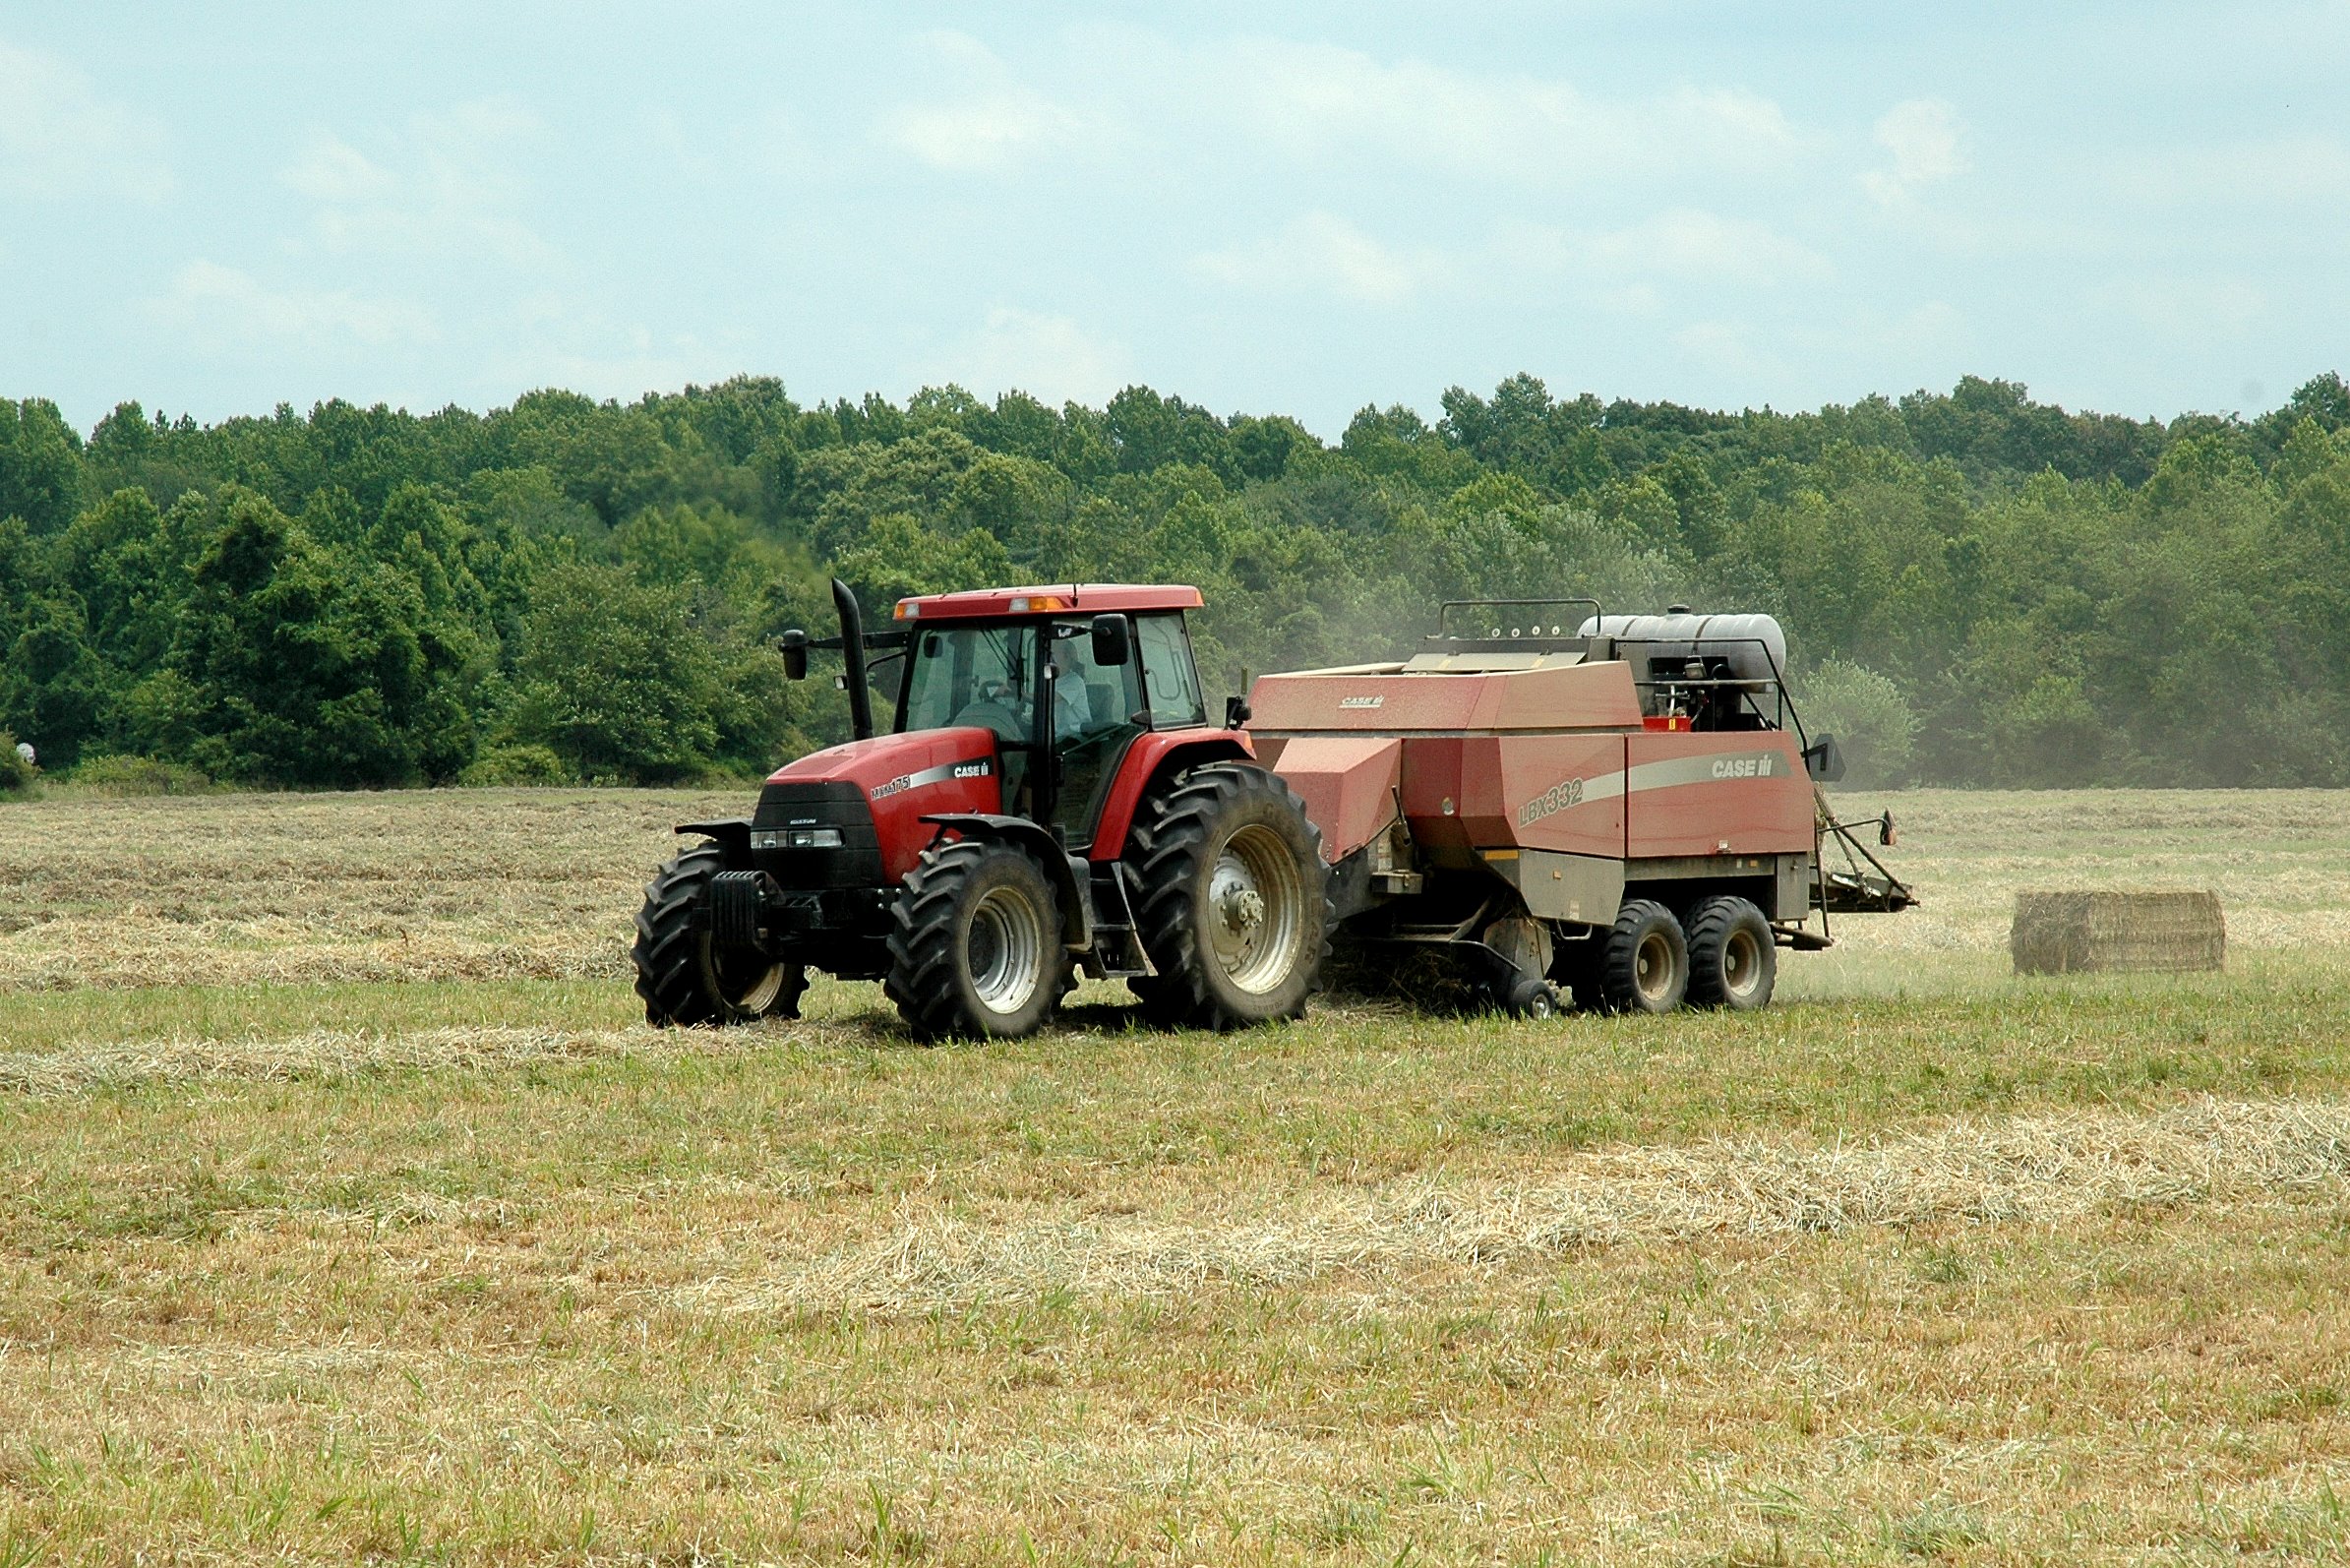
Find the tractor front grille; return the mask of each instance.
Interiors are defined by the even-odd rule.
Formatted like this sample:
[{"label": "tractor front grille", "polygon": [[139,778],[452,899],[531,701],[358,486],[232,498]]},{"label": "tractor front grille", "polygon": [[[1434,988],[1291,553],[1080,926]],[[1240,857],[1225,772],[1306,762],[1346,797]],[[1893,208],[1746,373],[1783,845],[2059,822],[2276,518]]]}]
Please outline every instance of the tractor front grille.
[{"label": "tractor front grille", "polygon": [[873,813],[865,793],[853,783],[835,782],[770,782],[763,788],[752,823],[753,864],[788,892],[880,887],[883,883],[882,862]]}]

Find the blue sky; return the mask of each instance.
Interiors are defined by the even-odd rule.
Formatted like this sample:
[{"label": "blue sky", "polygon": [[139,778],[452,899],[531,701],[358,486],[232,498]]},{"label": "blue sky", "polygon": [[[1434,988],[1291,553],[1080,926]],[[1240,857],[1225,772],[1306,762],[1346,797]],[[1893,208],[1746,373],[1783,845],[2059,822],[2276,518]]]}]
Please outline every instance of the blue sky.
[{"label": "blue sky", "polygon": [[458,5],[140,7],[0,0],[0,393],[53,396],[84,429],[122,398],[208,419],[326,398],[484,407],[550,384],[620,398],[745,371],[776,375],[803,400],[945,383],[1097,402],[1135,380],[1226,411],[1292,412],[1328,437],[1366,401],[1434,409],[1442,390],[1532,370],[1560,392],[1790,408],[2003,375],[2064,404],[2139,414],[2266,409],[2350,350],[2350,1],[2256,7],[1664,4],[984,7]]}]

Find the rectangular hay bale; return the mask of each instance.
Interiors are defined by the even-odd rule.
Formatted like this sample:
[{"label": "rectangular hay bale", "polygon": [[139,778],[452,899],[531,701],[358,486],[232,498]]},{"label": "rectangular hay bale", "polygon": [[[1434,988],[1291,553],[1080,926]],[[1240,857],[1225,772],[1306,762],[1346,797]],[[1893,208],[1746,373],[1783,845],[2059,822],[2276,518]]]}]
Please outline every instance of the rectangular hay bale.
[{"label": "rectangular hay bale", "polygon": [[2101,890],[2019,890],[2010,938],[2014,969],[2017,974],[2048,974],[2086,971],[2183,972],[2223,968],[2226,930],[2219,901],[2214,891],[2174,889],[2142,891]]}]

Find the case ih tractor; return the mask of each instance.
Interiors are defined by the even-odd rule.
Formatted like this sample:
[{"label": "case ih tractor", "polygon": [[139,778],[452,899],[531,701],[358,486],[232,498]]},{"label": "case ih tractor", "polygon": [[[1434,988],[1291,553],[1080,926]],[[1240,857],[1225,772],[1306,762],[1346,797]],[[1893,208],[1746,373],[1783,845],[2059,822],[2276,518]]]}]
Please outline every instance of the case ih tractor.
[{"label": "case ih tractor", "polygon": [[[1242,734],[1209,725],[1183,617],[1202,602],[1196,588],[1085,585],[952,593],[901,599],[891,629],[868,636],[853,593],[835,580],[840,636],[784,635],[786,675],[805,679],[810,647],[840,648],[855,739],[791,762],[766,781],[752,818],[681,825],[703,839],[662,867],[636,919],[635,984],[654,1025],[736,1022],[796,1012],[810,967],[850,979],[878,979],[917,1037],[1024,1035],[1038,1028],[1083,972],[1126,981],[1159,1021],[1219,1029],[1300,1014],[1317,984],[1326,947],[1325,874],[1318,834],[1298,799],[1253,758]],[[894,662],[898,696],[892,732],[875,735],[868,680]]]},{"label": "case ih tractor", "polygon": [[[1409,973],[1414,952],[1443,955],[1498,1007],[1547,1015],[1566,990],[1583,1006],[1657,1013],[1683,1005],[1759,1008],[1774,991],[1777,948],[1826,948],[1829,912],[1898,911],[1915,899],[1827,810],[1813,784],[1842,774],[1833,738],[1806,745],[1784,683],[1785,643],[1768,616],[1697,616],[1676,605],[1663,616],[1602,616],[1595,600],[1449,602],[1426,651],[1409,661],[1264,676],[1251,692],[1253,751],[1305,801],[1330,862],[1333,914],[1384,974]],[[1842,867],[1826,865],[1830,843],[1843,851]]]}]

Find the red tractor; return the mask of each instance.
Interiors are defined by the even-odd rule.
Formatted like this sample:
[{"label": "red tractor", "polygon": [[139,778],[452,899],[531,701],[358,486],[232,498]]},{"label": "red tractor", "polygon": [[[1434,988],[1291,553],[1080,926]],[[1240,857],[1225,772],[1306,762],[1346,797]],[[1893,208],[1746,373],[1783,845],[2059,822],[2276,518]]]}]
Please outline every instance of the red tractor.
[{"label": "red tractor", "polygon": [[[796,1013],[811,967],[847,979],[878,979],[916,1036],[1022,1036],[1038,1029],[1083,973],[1124,980],[1161,1023],[1221,1029],[1299,1015],[1319,982],[1329,924],[1320,837],[1298,798],[1255,760],[1235,702],[1219,728],[1209,721],[1183,617],[1203,602],[1194,587],[1073,585],[946,593],[899,600],[891,630],[867,634],[854,593],[835,580],[839,637],[783,636],[786,675],[805,679],[810,647],[840,648],[855,739],[797,759],[768,778],[752,818],[681,825],[700,841],[662,867],[636,919],[635,984],[653,1025],[722,1024]],[[891,679],[898,696],[891,733],[875,735],[869,684]]]}]

